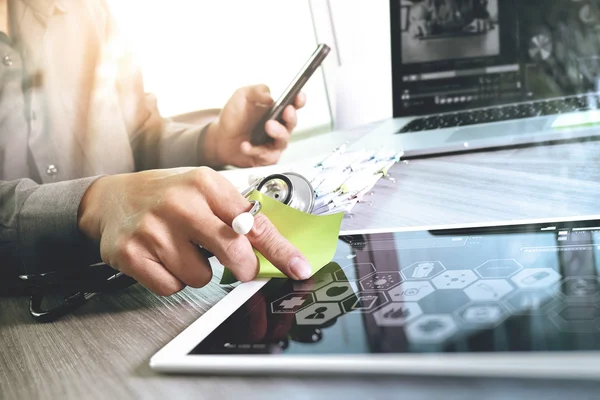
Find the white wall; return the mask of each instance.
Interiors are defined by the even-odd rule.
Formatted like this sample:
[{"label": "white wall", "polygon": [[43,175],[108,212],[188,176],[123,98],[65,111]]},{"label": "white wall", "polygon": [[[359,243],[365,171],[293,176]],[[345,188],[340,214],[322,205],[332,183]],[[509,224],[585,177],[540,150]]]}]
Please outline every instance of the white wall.
[{"label": "white wall", "polygon": [[[389,0],[329,0],[335,34],[337,38],[340,65],[334,68],[332,83],[335,93],[335,128],[343,129],[391,117],[393,113],[392,103]],[[322,5],[328,0],[313,0],[320,26],[320,37],[330,37],[330,33],[325,30],[322,25],[325,18],[321,15],[325,9]]]}]

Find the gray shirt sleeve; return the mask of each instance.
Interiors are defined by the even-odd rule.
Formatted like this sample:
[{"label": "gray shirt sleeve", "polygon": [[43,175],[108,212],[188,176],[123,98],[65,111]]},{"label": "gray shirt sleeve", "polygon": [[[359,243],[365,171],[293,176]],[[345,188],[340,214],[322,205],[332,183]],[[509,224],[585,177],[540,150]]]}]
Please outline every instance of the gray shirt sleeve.
[{"label": "gray shirt sleeve", "polygon": [[[208,124],[198,125],[176,122],[164,118],[159,129],[147,129],[138,131],[131,141],[137,171],[168,168],[191,167],[206,165],[205,161],[201,156],[203,149],[203,141]],[[220,166],[210,166],[216,169]]]},{"label": "gray shirt sleeve", "polygon": [[0,261],[0,289],[16,286],[18,274],[35,274],[63,268],[76,268],[100,262],[99,245],[83,236],[78,230],[77,219],[79,205],[86,190],[98,176],[76,180],[40,185],[29,179],[23,179],[12,181],[0,181]]}]

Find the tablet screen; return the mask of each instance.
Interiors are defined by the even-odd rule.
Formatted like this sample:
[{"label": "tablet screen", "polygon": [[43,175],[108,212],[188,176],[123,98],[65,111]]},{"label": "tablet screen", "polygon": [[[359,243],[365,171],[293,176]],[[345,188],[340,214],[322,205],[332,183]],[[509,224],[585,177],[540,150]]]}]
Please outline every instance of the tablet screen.
[{"label": "tablet screen", "polygon": [[600,292],[599,287],[600,221],[595,224],[552,226],[536,225],[442,231],[424,231],[354,235],[340,238],[334,259],[308,281],[300,282],[273,278],[222,324],[192,350],[190,354],[277,354],[281,355],[328,354],[490,352],[581,351],[600,349]]}]

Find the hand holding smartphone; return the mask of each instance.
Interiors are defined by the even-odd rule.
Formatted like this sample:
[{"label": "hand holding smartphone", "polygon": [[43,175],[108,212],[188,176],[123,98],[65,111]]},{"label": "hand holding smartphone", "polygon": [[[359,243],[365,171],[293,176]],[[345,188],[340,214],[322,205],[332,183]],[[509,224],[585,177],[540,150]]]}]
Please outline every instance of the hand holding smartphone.
[{"label": "hand holding smartphone", "polygon": [[330,47],[325,44],[319,44],[317,48],[297,75],[284,92],[271,108],[257,124],[252,131],[250,142],[256,146],[271,143],[274,139],[265,132],[265,125],[267,121],[272,119],[284,123],[282,115],[286,107],[294,102],[295,99],[309,79],[322,63],[325,58],[330,52]]}]

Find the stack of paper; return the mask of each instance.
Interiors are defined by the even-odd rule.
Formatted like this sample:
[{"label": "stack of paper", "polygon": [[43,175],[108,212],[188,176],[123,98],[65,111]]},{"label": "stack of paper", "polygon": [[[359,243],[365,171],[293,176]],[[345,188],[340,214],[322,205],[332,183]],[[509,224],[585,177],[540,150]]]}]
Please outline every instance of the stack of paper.
[{"label": "stack of paper", "polygon": [[399,161],[403,153],[386,149],[376,151],[364,150],[348,152],[343,144],[323,159],[319,160],[312,160],[304,164],[292,166],[284,166],[278,165],[251,169],[224,171],[223,174],[242,192],[250,183],[274,173],[294,172],[300,174],[309,180],[315,192],[315,203],[312,214],[319,215],[324,215],[342,212],[350,212],[355,205],[370,191],[380,178],[386,175],[390,167]]}]

